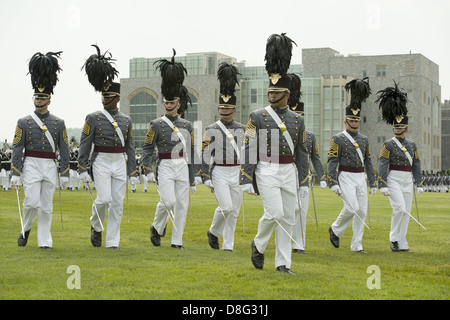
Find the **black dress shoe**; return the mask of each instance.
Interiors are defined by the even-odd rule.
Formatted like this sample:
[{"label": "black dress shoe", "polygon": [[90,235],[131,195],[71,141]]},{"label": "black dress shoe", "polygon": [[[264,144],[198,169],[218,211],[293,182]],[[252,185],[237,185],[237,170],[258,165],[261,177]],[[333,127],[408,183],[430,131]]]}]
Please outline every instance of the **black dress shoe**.
[{"label": "black dress shoe", "polygon": [[210,232],[210,230],[208,230],[207,233],[209,244],[212,249],[214,249],[218,250],[219,248],[218,237],[217,237]]},{"label": "black dress shoe", "polygon": [[304,251],[306,250],[298,249],[293,249],[292,251],[295,253],[308,254],[308,252]]},{"label": "black dress shoe", "polygon": [[254,240],[253,239],[251,246],[252,249],[251,260],[256,269],[262,269],[264,265],[264,254],[262,254],[258,251],[254,242]]},{"label": "black dress shoe", "polygon": [[281,272],[284,273],[290,274],[294,274],[290,269],[286,268],[286,266],[284,265],[280,265],[282,266],[278,266],[276,269],[276,270]]},{"label": "black dress shoe", "polygon": [[101,230],[100,232],[95,231],[95,230],[91,225],[91,242],[94,247],[100,247],[102,242],[102,234]]},{"label": "black dress shoe", "polygon": [[330,236],[330,241],[335,248],[339,248],[339,237],[336,236],[333,231],[331,226],[330,225],[328,232],[329,230]]},{"label": "black dress shoe", "polygon": [[20,246],[24,246],[28,243],[27,242],[29,235],[31,229],[27,231],[25,231],[25,238],[21,232],[18,239],[18,245]]},{"label": "black dress shoe", "polygon": [[183,249],[181,250],[186,249],[181,245],[179,245],[171,244],[171,247],[174,248],[179,249]]},{"label": "black dress shoe", "polygon": [[108,249],[117,250],[122,250],[117,246],[110,246],[112,247],[107,247]]},{"label": "black dress shoe", "polygon": [[150,230],[150,237],[151,241],[154,246],[159,246],[161,245],[160,236],[156,230],[153,225],[151,225]]},{"label": "black dress shoe", "polygon": [[51,250],[51,247],[47,246],[43,246],[39,248],[42,248],[40,249],[47,250]]},{"label": "black dress shoe", "polygon": [[393,241],[392,243],[391,241],[390,248],[393,252],[399,252],[400,250],[398,246],[398,242],[397,241]]},{"label": "black dress shoe", "polygon": [[365,254],[367,254],[367,252],[361,249],[362,250],[358,250],[354,252]]}]

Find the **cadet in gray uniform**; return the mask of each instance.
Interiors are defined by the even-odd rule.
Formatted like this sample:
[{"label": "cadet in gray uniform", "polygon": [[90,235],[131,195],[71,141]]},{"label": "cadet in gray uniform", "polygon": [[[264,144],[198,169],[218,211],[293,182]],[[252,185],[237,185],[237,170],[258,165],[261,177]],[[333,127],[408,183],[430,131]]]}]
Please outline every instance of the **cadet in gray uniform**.
[{"label": "cadet in gray uniform", "polygon": [[[158,67],[161,71],[162,80],[161,91],[164,98],[164,107],[167,113],[162,117],[151,121],[142,150],[142,164],[144,173],[150,182],[156,182],[161,201],[157,205],[154,220],[150,228],[150,236],[153,246],[161,246],[160,238],[164,236],[167,222],[171,218],[173,225],[171,247],[183,250],[183,236],[189,202],[189,187],[194,193],[196,183],[201,182],[199,158],[195,156],[194,143],[194,131],[191,123],[180,116],[184,113],[183,109],[187,107],[188,95],[187,89],[182,86],[186,70],[182,64],[174,61],[175,51],[171,61],[164,59],[158,61]],[[152,168],[152,156],[156,146],[158,154],[156,162],[156,176]],[[175,78],[175,82],[169,82]]]},{"label": "cadet in gray uniform", "polygon": [[384,142],[380,155],[378,166],[378,183],[381,193],[388,196],[393,210],[391,219],[390,238],[390,247],[393,252],[403,251],[409,251],[408,243],[406,237],[410,216],[414,190],[414,185],[419,196],[423,191],[423,184],[419,157],[417,148],[415,143],[405,137],[408,131],[407,100],[407,94],[398,88],[397,83],[394,87],[389,87],[377,93],[381,93],[380,97],[377,101],[382,111],[382,118],[388,124],[393,125],[394,137]]},{"label": "cadet in gray uniform", "polygon": [[221,118],[216,122],[208,126],[205,131],[202,144],[202,167],[201,172],[204,184],[214,193],[218,206],[215,210],[212,223],[207,233],[209,244],[213,249],[219,249],[218,238],[223,237],[222,250],[232,251],[234,246],[234,234],[241,203],[240,176],[240,151],[243,144],[244,132],[244,125],[234,120],[234,116],[236,112],[236,96],[234,95],[238,72],[236,67],[223,62],[218,68],[218,77],[220,84],[219,111]]},{"label": "cadet in gray uniform", "polygon": [[[43,54],[37,53],[30,59],[29,66],[34,92],[34,102],[35,110],[32,114],[18,120],[13,142],[11,177],[11,184],[15,186],[23,184],[25,196],[23,203],[23,228],[24,234],[20,234],[18,240],[18,246],[26,246],[31,228],[37,215],[38,219],[37,228],[37,238],[38,246],[44,249],[52,248],[51,226],[53,207],[53,198],[55,189],[58,185],[57,179],[60,179],[59,185],[67,183],[69,175],[69,150],[67,133],[64,120],[52,114],[48,110],[59,70],[58,60],[60,52]],[[59,151],[60,158],[59,171],[57,161],[56,151]],[[58,177],[58,171],[61,177]]]},{"label": "cadet in gray uniform", "polygon": [[[102,102],[104,109],[88,114],[86,117],[80,140],[78,163],[78,168],[80,175],[80,180],[87,182],[94,180],[97,192],[97,197],[92,205],[91,228],[91,242],[93,246],[100,247],[102,243],[102,233],[107,210],[108,212],[108,222],[105,247],[119,250],[120,236],[120,226],[123,214],[123,202],[127,186],[127,175],[130,176],[130,180],[137,181],[135,153],[132,130],[132,122],[131,118],[120,112],[117,106],[120,100],[120,84],[106,80],[96,83],[89,80],[96,90],[102,93]],[[103,74],[102,68],[95,69],[101,63],[111,68],[109,61],[102,55],[97,47],[98,55],[93,55],[86,61],[85,68],[89,78],[94,75],[98,78]],[[92,171],[90,176],[87,170],[89,161]],[[94,61],[98,62],[91,68]],[[92,144],[94,148],[91,155]]]},{"label": "cadet in gray uniform", "polygon": [[364,100],[370,95],[370,89],[368,81],[356,79],[346,84],[345,89],[351,91],[351,99],[350,104],[346,109],[346,115],[345,122],[346,130],[338,134],[333,136],[329,146],[327,171],[331,190],[342,197],[344,206],[335,222],[329,228],[331,242],[337,249],[339,246],[339,238],[342,237],[349,224],[353,219],[353,236],[351,242],[351,251],[366,253],[363,249],[362,242],[367,211],[368,199],[368,195],[366,178],[364,171],[366,172],[370,188],[371,188],[371,194],[375,194],[377,190],[374,171],[371,161],[368,138],[359,132],[361,105]]},{"label": "cadet in gray uniform", "polygon": [[[306,224],[309,201],[309,187],[303,187],[299,188],[299,193],[300,207],[296,210],[295,223],[292,235],[295,241],[293,244],[293,252],[300,253],[308,253],[305,251],[306,233]],[[320,158],[315,136],[312,132],[305,130],[305,135],[306,139],[305,142],[309,157],[309,160],[312,164],[320,181],[320,185],[323,190],[327,185],[323,167]],[[301,95],[301,80],[299,76],[295,74],[289,74],[291,81],[289,104],[290,109],[304,117],[304,103],[300,101]]]},{"label": "cadet in gray uniform", "polygon": [[269,75],[270,81],[268,92],[269,106],[252,112],[249,117],[245,132],[244,147],[241,158],[241,183],[242,190],[251,194],[260,193],[264,206],[264,213],[259,222],[257,234],[252,243],[252,263],[257,269],[262,269],[264,264],[264,252],[274,230],[276,247],[275,260],[275,266],[278,271],[288,273],[294,273],[290,270],[291,262],[291,252],[292,230],[295,223],[295,211],[298,205],[297,189],[299,185],[308,187],[308,156],[305,144],[305,129],[303,117],[290,110],[288,106],[290,79],[286,74],[289,67],[293,41],[283,34],[279,35],[275,34],[270,36],[266,45],[266,69]]}]

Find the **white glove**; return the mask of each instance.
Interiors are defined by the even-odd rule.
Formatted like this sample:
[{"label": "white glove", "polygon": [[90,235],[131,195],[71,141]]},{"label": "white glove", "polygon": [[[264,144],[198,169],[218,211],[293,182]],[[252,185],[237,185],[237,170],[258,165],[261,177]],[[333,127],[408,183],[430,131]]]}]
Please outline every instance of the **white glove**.
[{"label": "white glove", "polygon": [[134,176],[133,176],[129,178],[130,184],[134,186],[137,184],[138,180],[138,178]]},{"label": "white glove", "polygon": [[390,193],[387,187],[382,187],[381,189],[380,187],[380,192],[385,196],[390,196]]},{"label": "white glove", "polygon": [[309,193],[309,187],[305,186],[301,186],[299,189],[299,196],[302,198],[308,197]]},{"label": "white glove", "polygon": [[61,176],[60,179],[60,187],[64,187],[68,185],[69,181],[69,177],[63,176]]},{"label": "white glove", "polygon": [[196,187],[195,186],[191,186],[190,189],[191,189],[191,193],[194,194],[196,190]]},{"label": "white glove", "polygon": [[12,175],[11,178],[10,183],[11,181],[11,185],[15,186],[16,184],[17,186],[21,185],[21,181],[20,176],[16,175]]},{"label": "white glove", "polygon": [[206,186],[211,189],[212,189],[214,188],[212,183],[211,179],[209,179],[205,181],[204,184]]},{"label": "white glove", "polygon": [[417,195],[419,195],[425,190],[421,187],[419,187],[416,189]]},{"label": "white glove", "polygon": [[81,181],[86,182],[92,182],[92,180],[90,176],[87,171],[85,171],[81,173],[79,177]]},{"label": "white glove", "polygon": [[147,177],[148,181],[152,183],[155,183],[155,176],[153,172],[149,173],[148,172]]},{"label": "white glove", "polygon": [[328,186],[327,185],[326,181],[320,181],[320,186],[323,190],[324,189]]},{"label": "white glove", "polygon": [[376,187],[372,187],[370,190],[371,194],[374,195],[376,194],[377,190],[377,188]]},{"label": "white glove", "polygon": [[194,179],[195,179],[195,185],[202,184],[203,183],[201,177],[196,176]]},{"label": "white glove", "polygon": [[341,190],[339,185],[333,185],[331,188],[332,191],[338,195],[341,195]]},{"label": "white glove", "polygon": [[250,183],[246,183],[248,184],[241,185],[241,190],[244,192],[246,192],[250,194],[256,194],[254,190],[253,185]]}]

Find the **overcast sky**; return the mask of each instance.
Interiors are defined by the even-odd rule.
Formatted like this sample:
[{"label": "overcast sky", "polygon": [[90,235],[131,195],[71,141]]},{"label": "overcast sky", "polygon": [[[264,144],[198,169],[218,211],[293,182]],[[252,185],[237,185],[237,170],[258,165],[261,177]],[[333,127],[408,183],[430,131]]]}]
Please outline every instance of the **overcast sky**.
[{"label": "overcast sky", "polygon": [[272,33],[285,33],[299,45],[293,49],[292,64],[301,64],[301,48],[330,47],[345,55],[356,53],[363,55],[379,55],[420,53],[440,66],[441,101],[450,100],[450,43],[448,39],[450,4],[448,0],[425,1],[421,0],[283,0],[279,1],[257,0],[169,0],[163,1],[147,0],[73,1],[59,0],[2,0],[0,6],[0,83],[2,110],[0,121],[0,141],[12,141],[17,120],[33,111],[31,80],[28,71],[28,61],[35,52],[63,51],[60,62],[62,68],[49,111],[64,119],[68,128],[82,128],[86,114],[101,109],[100,94],[95,92],[81,68],[85,60],[96,51],[90,44],[96,44],[104,51],[109,50],[117,61],[116,66],[120,78],[127,78],[129,74],[129,59],[136,57],[153,57],[170,56],[174,47],[178,55],[183,57],[186,53],[216,51],[246,61],[247,66],[264,66],[265,43]]}]

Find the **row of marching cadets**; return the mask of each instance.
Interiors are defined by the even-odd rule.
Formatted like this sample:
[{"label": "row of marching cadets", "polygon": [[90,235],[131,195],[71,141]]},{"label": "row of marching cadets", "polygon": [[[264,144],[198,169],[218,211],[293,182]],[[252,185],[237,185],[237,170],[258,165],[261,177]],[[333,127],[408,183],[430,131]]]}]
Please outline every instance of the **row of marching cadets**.
[{"label": "row of marching cadets", "polygon": [[422,171],[424,190],[426,192],[449,192],[450,188],[450,169],[448,169],[447,172],[444,170],[435,172],[434,173],[432,169],[430,174],[428,171]]},{"label": "row of marching cadets", "polygon": [[[368,191],[366,177],[372,194],[376,193],[377,185],[370,157],[368,138],[359,132],[362,102],[371,94],[368,78],[351,80],[344,88],[352,94],[350,104],[346,109],[345,130],[333,137],[329,147],[327,173],[322,167],[314,134],[305,129],[300,76],[288,73],[294,42],[284,34],[273,34],[267,40],[265,58],[269,80],[268,107],[251,112],[246,126],[234,120],[236,105],[235,87],[239,84],[237,67],[226,63],[220,63],[217,74],[220,85],[218,112],[220,119],[206,128],[202,140],[202,155],[195,152],[192,124],[183,117],[190,103],[188,92],[183,84],[187,71],[181,63],[175,61],[175,49],[171,59],[162,59],[156,62],[162,78],[161,86],[165,115],[150,122],[140,160],[145,180],[155,183],[160,199],[149,232],[152,245],[161,246],[168,222],[172,224],[171,247],[184,250],[183,237],[190,196],[201,182],[210,189],[217,205],[206,234],[209,244],[214,249],[220,249],[219,238],[223,239],[222,250],[233,251],[234,233],[242,199],[242,192],[247,192],[261,203],[264,213],[259,222],[257,233],[251,244],[251,261],[256,268],[263,268],[265,249],[274,231],[276,240],[275,267],[279,272],[291,273],[291,252],[305,253],[306,225],[310,188],[310,164],[314,167],[322,188],[328,187],[343,198],[344,207],[329,229],[331,243],[336,247],[348,226],[353,221],[353,235],[350,247],[352,251],[363,252],[362,241],[367,210]],[[131,118],[119,111],[120,84],[113,81],[118,74],[109,51],[102,54],[97,45],[96,50],[85,62],[83,67],[94,90],[101,93],[103,108],[86,116],[78,149],[77,168],[81,182],[86,183],[91,194],[91,244],[97,247],[102,246],[105,229],[107,248],[119,248],[123,203],[128,182],[135,186],[138,179]],[[61,52],[44,54],[37,53],[30,59],[29,68],[34,95],[35,112],[18,120],[13,144],[11,184],[17,188],[22,182],[24,190],[22,229],[18,241],[20,246],[26,245],[34,218],[38,216],[38,247],[52,248],[50,229],[53,208],[51,204],[56,186],[66,184],[70,173],[70,152],[64,120],[50,113],[48,109],[60,69],[58,62]],[[406,139],[407,121],[406,94],[396,85],[380,91],[379,105],[385,121],[394,126],[395,137],[385,142],[380,156],[378,185],[384,195],[388,196],[393,208],[390,239],[392,251],[407,251],[406,232],[409,220],[414,182],[418,194],[423,191],[418,153],[414,142]],[[90,185],[94,181],[98,196],[94,199]],[[108,211],[108,228],[103,227]],[[59,166],[55,160],[58,152],[60,159]],[[152,161],[156,157],[155,169]]]}]

